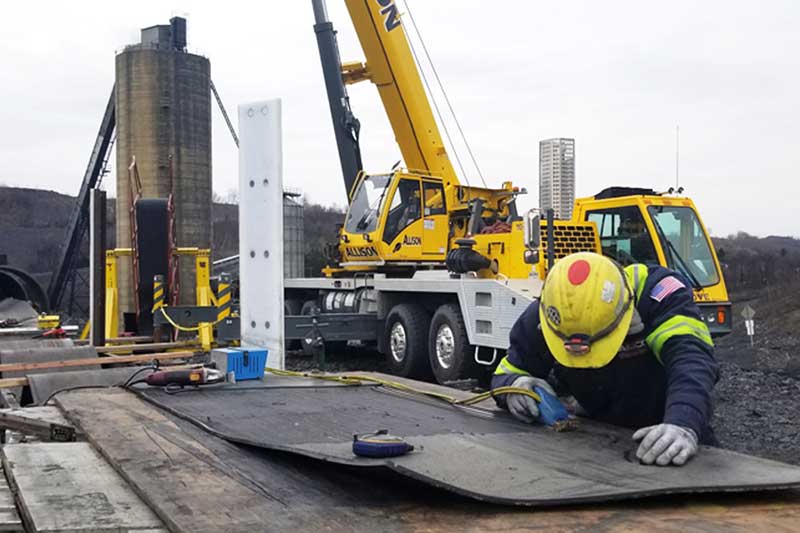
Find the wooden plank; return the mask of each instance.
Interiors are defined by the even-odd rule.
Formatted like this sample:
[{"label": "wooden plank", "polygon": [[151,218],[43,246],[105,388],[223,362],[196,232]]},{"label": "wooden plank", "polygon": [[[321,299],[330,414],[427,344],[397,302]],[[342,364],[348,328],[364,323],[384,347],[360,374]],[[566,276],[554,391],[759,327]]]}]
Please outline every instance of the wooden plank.
[{"label": "wooden plank", "polygon": [[0,531],[25,531],[20,517],[15,508],[7,510],[0,510]]},{"label": "wooden plank", "polygon": [[59,408],[55,406],[32,406],[32,407],[0,409],[0,415],[4,414],[8,414],[20,416],[44,422],[53,423],[63,425],[70,425]]},{"label": "wooden plank", "polygon": [[95,348],[98,353],[132,352],[136,352],[152,350],[162,350],[182,348],[199,347],[199,343],[196,341],[167,342],[159,343],[135,344],[113,345],[100,346]]},{"label": "wooden plank", "polygon": [[112,532],[162,528],[163,524],[147,506],[133,493],[127,485],[88,443],[34,443],[4,446],[3,451],[3,464],[18,495],[21,509],[34,532]]},{"label": "wooden plank", "polygon": [[14,495],[9,486],[3,471],[0,468],[0,531],[23,531],[24,529],[21,519],[17,510]]},{"label": "wooden plank", "polygon": [[56,407],[38,407],[11,409],[0,409],[0,429],[6,429],[20,432],[27,435],[32,435],[44,440],[50,441],[67,442],[75,440],[76,434],[74,427],[68,424]]},{"label": "wooden plank", "polygon": [[[2,378],[0,381],[0,389],[12,389],[15,387],[25,387],[28,383],[28,378]],[[9,396],[4,392],[3,396],[5,405],[12,406],[13,402],[9,400]],[[16,403],[19,405],[19,402]]]},{"label": "wooden plank", "polygon": [[[106,345],[113,344],[118,344],[122,343],[127,344],[150,343],[154,342],[153,336],[129,336],[127,337],[114,337],[105,339]],[[87,339],[79,340],[81,339],[73,341],[75,345],[89,345],[90,341]]]},{"label": "wooden plank", "polygon": [[126,356],[90,358],[70,360],[55,361],[36,363],[20,363],[0,364],[0,372],[17,372],[72,367],[91,366],[101,364],[133,363],[144,362],[155,360],[170,360],[188,358],[204,354],[201,352],[181,351],[183,352],[167,352]]},{"label": "wooden plank", "polygon": [[[68,418],[86,435],[88,439],[172,531],[200,532],[299,531],[321,531],[386,530],[368,516],[358,519],[357,513],[343,513],[331,506],[310,510],[305,506],[294,506],[284,501],[287,486],[293,492],[293,485],[302,482],[298,477],[276,491],[262,483],[253,481],[248,472],[239,471],[228,463],[220,460],[215,452],[180,429],[163,414],[127,391],[118,390],[98,391],[85,390],[65,393],[56,399]],[[311,487],[304,492],[314,492]]]},{"label": "wooden plank", "polygon": [[0,486],[0,511],[16,510],[16,507],[13,494],[11,490],[6,481],[5,477],[0,475],[2,478],[2,483]]},{"label": "wooden plank", "polygon": [[[67,361],[75,361],[98,358],[98,353],[90,346],[81,347],[75,346],[62,348],[54,347],[41,347],[33,346],[29,348],[13,349],[9,350],[0,346],[0,364],[5,365],[45,365]],[[23,372],[9,370],[2,373],[3,378],[25,377],[26,374],[39,373],[57,372],[59,367],[45,367],[29,367],[29,371]]]},{"label": "wooden plank", "polygon": [[125,343],[125,344],[138,343],[153,343],[153,336],[128,336],[126,337],[114,337],[106,339],[106,344]]}]

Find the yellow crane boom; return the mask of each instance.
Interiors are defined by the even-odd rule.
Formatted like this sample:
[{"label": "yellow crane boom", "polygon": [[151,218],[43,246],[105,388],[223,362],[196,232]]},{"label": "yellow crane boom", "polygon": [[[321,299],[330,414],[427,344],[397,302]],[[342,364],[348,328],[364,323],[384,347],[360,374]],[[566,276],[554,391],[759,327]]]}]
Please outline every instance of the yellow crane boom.
[{"label": "yellow crane boom", "polygon": [[366,64],[356,62],[342,64],[345,83],[353,83],[367,79],[376,85],[407,168],[413,171],[441,177],[449,185],[457,185],[459,181],[447,153],[424,88],[397,6],[393,0],[344,0],[348,9],[366,58]]}]

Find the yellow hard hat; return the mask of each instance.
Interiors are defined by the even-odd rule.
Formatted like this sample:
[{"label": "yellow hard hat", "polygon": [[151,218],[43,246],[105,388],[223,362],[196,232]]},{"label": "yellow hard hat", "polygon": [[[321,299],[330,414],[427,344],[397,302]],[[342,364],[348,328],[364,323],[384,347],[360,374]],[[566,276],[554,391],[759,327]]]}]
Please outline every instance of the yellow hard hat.
[{"label": "yellow hard hat", "polygon": [[607,365],[620,349],[627,334],[634,309],[632,292],[622,268],[611,259],[595,253],[582,252],[570,255],[556,262],[548,274],[543,287],[539,305],[540,322],[546,343],[554,358],[563,366],[575,368],[598,368]]}]

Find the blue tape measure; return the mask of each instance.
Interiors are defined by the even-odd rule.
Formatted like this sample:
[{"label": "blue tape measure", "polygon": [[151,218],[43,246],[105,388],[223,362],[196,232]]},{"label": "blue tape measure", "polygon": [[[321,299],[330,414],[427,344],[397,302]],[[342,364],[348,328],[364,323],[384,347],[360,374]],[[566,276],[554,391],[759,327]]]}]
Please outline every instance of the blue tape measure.
[{"label": "blue tape measure", "polygon": [[354,454],[359,457],[382,458],[395,457],[404,455],[414,449],[414,447],[399,437],[388,434],[388,430],[382,429],[370,434],[354,435],[352,449]]}]

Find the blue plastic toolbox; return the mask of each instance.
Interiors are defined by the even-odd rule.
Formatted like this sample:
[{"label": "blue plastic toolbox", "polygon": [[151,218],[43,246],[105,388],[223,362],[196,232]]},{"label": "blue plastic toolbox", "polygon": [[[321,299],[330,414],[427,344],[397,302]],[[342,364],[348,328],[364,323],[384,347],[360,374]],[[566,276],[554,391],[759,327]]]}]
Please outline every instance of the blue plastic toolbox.
[{"label": "blue plastic toolbox", "polygon": [[268,354],[268,350],[260,348],[222,348],[213,350],[211,359],[216,363],[218,369],[226,373],[233,372],[237,381],[263,378]]}]

